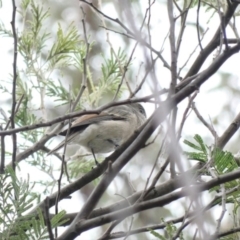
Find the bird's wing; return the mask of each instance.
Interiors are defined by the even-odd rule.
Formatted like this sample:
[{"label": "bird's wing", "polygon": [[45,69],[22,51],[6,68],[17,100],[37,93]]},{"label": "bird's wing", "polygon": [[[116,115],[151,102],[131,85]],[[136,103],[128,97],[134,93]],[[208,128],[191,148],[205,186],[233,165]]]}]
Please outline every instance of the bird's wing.
[{"label": "bird's wing", "polygon": [[121,117],[118,115],[111,114],[103,112],[100,114],[91,114],[82,116],[78,118],[74,121],[70,127],[70,129],[69,134],[68,131],[68,127],[66,126],[65,130],[59,133],[59,135],[66,136],[67,134],[68,132],[67,138],[50,151],[47,155],[49,155],[58,150],[64,146],[65,142],[69,143],[72,139],[83,131],[91,124],[98,123],[104,121],[113,120],[117,121],[118,120],[126,120],[126,118],[122,117]]},{"label": "bird's wing", "polygon": [[57,151],[63,147],[66,141],[66,143],[68,143],[79,133],[73,133],[75,134],[70,134],[72,135],[68,136],[68,138],[64,140],[55,147],[49,152],[48,152],[47,156]]},{"label": "bird's wing", "polygon": [[[115,121],[120,120],[126,120],[126,118],[120,116],[115,114],[111,114],[102,112],[101,114],[93,114],[85,115],[76,119],[72,124],[70,127],[70,130],[69,135],[73,135],[72,134],[77,132],[80,133],[90,125],[95,123],[99,123],[99,122],[111,120]],[[68,128],[65,129],[65,130],[59,133],[59,135],[66,136],[67,132],[68,132]]]}]

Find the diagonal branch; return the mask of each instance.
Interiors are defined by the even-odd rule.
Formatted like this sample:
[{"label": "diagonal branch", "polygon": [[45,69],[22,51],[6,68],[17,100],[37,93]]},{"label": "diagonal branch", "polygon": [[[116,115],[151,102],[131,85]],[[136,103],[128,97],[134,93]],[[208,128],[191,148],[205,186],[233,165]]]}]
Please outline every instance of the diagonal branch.
[{"label": "diagonal branch", "polygon": [[[221,32],[223,30],[222,27],[223,27],[221,23],[211,41],[209,43],[201,52],[198,56],[194,63],[188,72],[185,78],[193,75],[197,74],[200,69],[207,58],[214,50],[215,49],[219,46],[220,42]],[[228,4],[228,6],[227,10],[225,14],[222,18],[222,22],[224,22],[225,29],[239,4],[237,3],[231,3],[233,4]]]},{"label": "diagonal branch", "polygon": [[222,54],[209,66],[208,70],[206,70],[199,76],[198,76],[194,82],[180,91],[171,98],[162,103],[160,107],[156,110],[134,142],[120,155],[109,171],[105,174],[88,199],[72,223],[69,227],[57,240],[71,239],[79,235],[81,231],[76,231],[76,226],[78,226],[84,219],[88,218],[90,214],[111,182],[117,174],[136,153],[145,143],[160,123],[164,121],[166,117],[173,108],[184,99],[192,93],[197,89],[214,74],[227,59],[231,56],[239,51],[240,47],[240,43],[226,51]]},{"label": "diagonal branch", "polygon": [[189,192],[193,191],[202,192],[208,190],[220,184],[228,182],[236,179],[240,177],[240,170],[238,170],[233,172],[222,175],[205,183],[192,186],[176,192],[170,193],[161,197],[150,200],[149,201],[141,202],[135,205],[127,207],[123,210],[112,212],[108,214],[99,217],[93,218],[88,220],[80,221],[75,225],[74,231],[66,235],[64,234],[56,239],[58,240],[73,239],[81,233],[93,227],[96,227],[113,221],[114,220],[119,220],[126,217],[130,216],[134,213],[140,212],[149,209],[161,207],[183,197],[189,196]]},{"label": "diagonal branch", "polygon": [[240,125],[240,112],[229,126],[224,132],[221,137],[219,137],[217,142],[217,146],[222,149],[236,132],[239,129]]}]

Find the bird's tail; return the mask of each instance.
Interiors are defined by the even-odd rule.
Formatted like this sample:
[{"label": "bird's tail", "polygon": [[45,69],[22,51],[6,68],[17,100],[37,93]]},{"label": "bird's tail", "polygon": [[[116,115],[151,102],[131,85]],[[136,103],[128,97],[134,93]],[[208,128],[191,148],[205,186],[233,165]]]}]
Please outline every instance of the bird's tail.
[{"label": "bird's tail", "polygon": [[63,147],[65,143],[65,140],[63,141],[54,148],[49,152],[47,153],[47,157],[48,156],[53,153],[54,153]]},{"label": "bird's tail", "polygon": [[73,133],[75,134],[71,134],[71,135],[67,137],[68,138],[64,140],[60,143],[47,154],[47,156],[57,151],[62,148],[65,144],[66,141],[66,145],[67,144],[72,141],[72,139],[76,137],[78,134],[79,133]]}]

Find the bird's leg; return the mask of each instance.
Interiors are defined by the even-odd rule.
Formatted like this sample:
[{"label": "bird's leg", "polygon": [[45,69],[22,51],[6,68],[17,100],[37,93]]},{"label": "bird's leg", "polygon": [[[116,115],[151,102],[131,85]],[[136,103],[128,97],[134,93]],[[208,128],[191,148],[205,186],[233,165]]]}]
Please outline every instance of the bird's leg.
[{"label": "bird's leg", "polygon": [[91,151],[93,155],[95,162],[95,163],[98,167],[99,163],[96,158],[95,154],[92,148],[91,147]]}]

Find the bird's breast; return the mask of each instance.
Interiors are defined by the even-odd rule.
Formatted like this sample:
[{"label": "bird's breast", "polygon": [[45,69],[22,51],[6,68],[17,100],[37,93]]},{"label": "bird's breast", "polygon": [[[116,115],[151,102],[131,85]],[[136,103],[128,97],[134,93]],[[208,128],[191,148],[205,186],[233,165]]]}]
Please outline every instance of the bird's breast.
[{"label": "bird's breast", "polygon": [[113,151],[120,145],[125,141],[127,140],[129,136],[133,133],[135,129],[133,129],[129,123],[130,122],[124,121],[104,121],[96,124],[92,124],[89,126],[80,134],[74,139],[75,142],[83,146],[89,150],[93,150],[95,154],[96,153],[105,153]]}]

